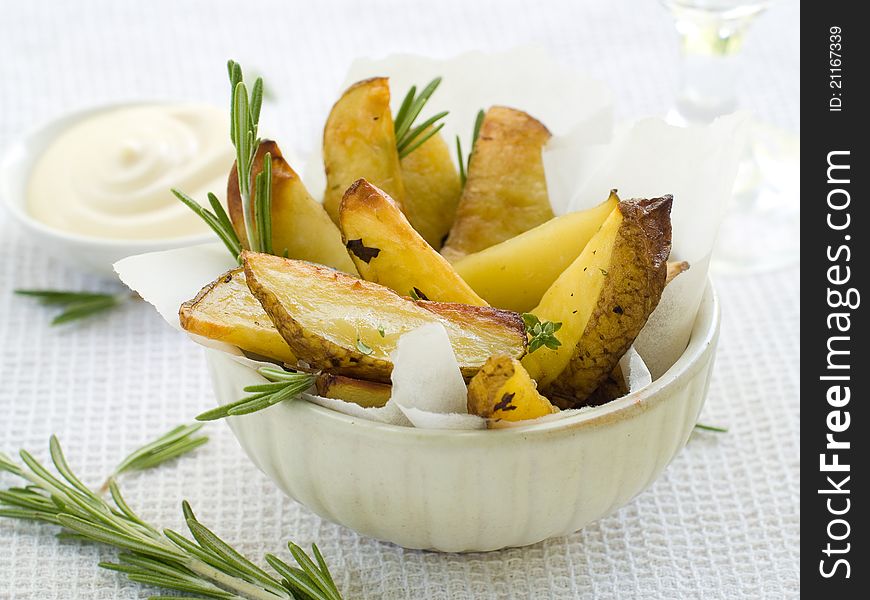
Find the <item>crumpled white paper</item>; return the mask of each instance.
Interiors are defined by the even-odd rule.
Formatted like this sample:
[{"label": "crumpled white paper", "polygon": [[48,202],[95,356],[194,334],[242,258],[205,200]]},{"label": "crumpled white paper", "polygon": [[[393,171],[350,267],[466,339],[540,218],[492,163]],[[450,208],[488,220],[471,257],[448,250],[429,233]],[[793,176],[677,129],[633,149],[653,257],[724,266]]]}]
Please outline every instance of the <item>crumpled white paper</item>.
[{"label": "crumpled white paper", "polygon": [[[442,110],[451,111],[443,132],[448,140],[458,134],[467,144],[476,112],[481,108],[501,104],[523,109],[542,121],[554,134],[543,153],[550,200],[557,214],[588,208],[603,201],[611,188],[617,188],[622,199],[674,194],[672,258],[689,261],[692,267],[667,287],[659,306],[629,352],[620,363],[630,391],[635,392],[666,371],[685,349],[707,278],[707,268],[716,232],[736,174],[737,158],[742,147],[741,114],[723,118],[706,127],[676,128],[657,118],[613,126],[611,93],[602,84],[561,67],[541,49],[522,48],[495,54],[475,52],[444,60],[401,55],[375,60],[358,60],[352,65],[346,83],[377,75],[390,76],[394,104],[401,102],[401,93],[415,83],[420,87],[439,74],[444,80],[427,108],[430,114]],[[420,427],[469,429],[486,426],[483,419],[467,414],[459,387],[461,377],[443,328],[434,325],[404,335],[395,357],[393,397],[385,407],[365,409],[352,403],[305,394],[304,398],[331,409],[380,422]],[[122,281],[151,303],[173,327],[179,328],[177,312],[181,303],[195,296],[200,288],[234,265],[224,248],[218,243],[130,257],[114,265]],[[321,160],[317,154],[306,161],[304,182],[317,198],[325,185]],[[258,366],[229,345],[192,336],[199,343],[228,353],[254,371]],[[548,416],[543,420],[559,419],[578,413],[575,409]]]}]

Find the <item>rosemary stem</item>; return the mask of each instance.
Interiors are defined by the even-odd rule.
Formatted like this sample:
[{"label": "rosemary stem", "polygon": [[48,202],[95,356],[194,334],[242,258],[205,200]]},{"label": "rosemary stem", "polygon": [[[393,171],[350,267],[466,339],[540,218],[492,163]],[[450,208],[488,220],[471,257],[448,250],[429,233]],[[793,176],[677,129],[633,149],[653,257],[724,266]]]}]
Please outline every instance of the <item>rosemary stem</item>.
[{"label": "rosemary stem", "polygon": [[[275,600],[282,597],[240,579],[227,574],[198,559],[190,559],[184,564],[190,570],[216,583],[234,593],[244,595],[238,597],[242,600]],[[282,596],[286,599],[293,598],[289,594]]]}]

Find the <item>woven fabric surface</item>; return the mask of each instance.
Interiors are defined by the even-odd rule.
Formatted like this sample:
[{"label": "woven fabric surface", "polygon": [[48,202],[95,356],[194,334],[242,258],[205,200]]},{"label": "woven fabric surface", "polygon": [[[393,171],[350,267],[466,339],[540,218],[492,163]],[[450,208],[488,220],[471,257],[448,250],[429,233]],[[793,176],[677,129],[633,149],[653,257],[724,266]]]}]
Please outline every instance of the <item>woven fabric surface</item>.
[{"label": "woven fabric surface", "polygon": [[[484,554],[450,555],[406,550],[363,537],[325,521],[283,495],[247,460],[224,423],[208,426],[213,441],[191,456],[154,471],[125,477],[121,483],[130,502],[155,524],[181,527],[180,499],[188,498],[202,520],[251,557],[281,550],[289,538],[306,547],[315,541],[328,558],[339,586],[347,599],[578,598],[787,598],[799,596],[799,271],[796,267],[760,275],[716,278],[724,312],[720,347],[703,421],[730,427],[727,434],[696,433],[661,478],[623,509],[577,533],[524,548]],[[676,34],[665,9],[653,0],[543,3],[443,1],[430,3],[392,2],[105,2],[0,2],[0,148],[33,125],[74,108],[130,98],[176,98],[221,104],[227,94],[223,63],[229,56],[267,76],[276,100],[264,108],[272,135],[283,140],[314,140],[351,59],[406,51],[445,57],[468,49],[497,49],[531,43],[545,46],[560,59],[607,82],[616,92],[618,117],[665,113],[678,81]],[[13,288],[113,289],[116,284],[81,273],[42,252],[0,212],[0,451],[12,454],[22,447],[45,459],[49,434],[58,433],[73,465],[88,481],[98,483],[125,453],[214,404],[200,348],[169,328],[151,308],[135,301],[101,318],[60,328],[49,328],[50,311],[11,293]],[[52,527],[0,519],[0,600],[144,598],[155,592],[95,566],[115,553],[106,548],[56,541]],[[744,107],[780,127],[799,131],[799,4],[781,0],[759,19],[745,45],[739,92]],[[1,475],[4,488],[14,479]]]}]

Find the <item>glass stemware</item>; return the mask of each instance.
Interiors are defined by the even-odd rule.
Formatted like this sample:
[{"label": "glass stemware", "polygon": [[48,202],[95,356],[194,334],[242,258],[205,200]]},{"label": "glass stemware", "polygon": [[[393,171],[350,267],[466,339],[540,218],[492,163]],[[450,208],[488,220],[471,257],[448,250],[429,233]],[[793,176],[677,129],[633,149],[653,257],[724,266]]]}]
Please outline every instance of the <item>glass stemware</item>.
[{"label": "glass stemware", "polygon": [[[746,125],[748,142],[739,169],[732,199],[721,227],[713,257],[713,267],[718,271],[742,272],[763,270],[785,266],[799,260],[799,139],[794,135],[753,119]],[[770,0],[660,0],[672,13],[681,41],[682,75],[681,87],[666,120],[678,126],[709,123],[716,117],[736,111],[739,105],[736,92],[740,66],[739,54],[749,26],[770,5]]]}]

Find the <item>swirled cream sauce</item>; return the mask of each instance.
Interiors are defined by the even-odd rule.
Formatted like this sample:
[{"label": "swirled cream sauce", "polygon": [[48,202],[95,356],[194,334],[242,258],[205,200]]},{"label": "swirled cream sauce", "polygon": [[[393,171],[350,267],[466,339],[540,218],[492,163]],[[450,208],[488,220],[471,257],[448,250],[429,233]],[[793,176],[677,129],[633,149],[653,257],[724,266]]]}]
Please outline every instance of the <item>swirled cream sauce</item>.
[{"label": "swirled cream sauce", "polygon": [[33,217],[51,227],[71,233],[110,239],[159,239],[184,237],[207,232],[207,226],[169,191],[176,187],[207,206],[207,193],[212,192],[222,199],[225,195],[227,176],[234,159],[234,152],[228,136],[229,118],[226,112],[215,107],[194,105],[150,104],[111,109],[85,117],[60,133],[36,162],[28,181],[27,200],[28,210]]}]

